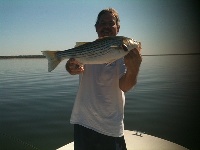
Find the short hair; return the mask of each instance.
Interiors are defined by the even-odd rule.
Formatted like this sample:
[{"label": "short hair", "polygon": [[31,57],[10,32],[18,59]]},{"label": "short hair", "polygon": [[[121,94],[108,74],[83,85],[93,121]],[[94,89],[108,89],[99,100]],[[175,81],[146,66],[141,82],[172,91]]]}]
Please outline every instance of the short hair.
[{"label": "short hair", "polygon": [[95,22],[95,26],[96,28],[99,22],[99,20],[103,14],[107,13],[107,12],[112,14],[116,19],[116,23],[119,28],[120,24],[120,21],[118,12],[114,9],[112,8],[108,8],[106,9],[102,9],[104,10],[100,11],[97,17],[96,24]]}]

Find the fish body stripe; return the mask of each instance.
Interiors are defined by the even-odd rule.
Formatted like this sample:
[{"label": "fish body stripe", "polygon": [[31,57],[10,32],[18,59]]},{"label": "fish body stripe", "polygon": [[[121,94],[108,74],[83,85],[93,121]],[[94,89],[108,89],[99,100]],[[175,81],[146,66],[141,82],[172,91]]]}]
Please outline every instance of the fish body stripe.
[{"label": "fish body stripe", "polygon": [[70,58],[74,58],[91,57],[97,57],[105,55],[109,53],[111,48],[111,46],[120,46],[122,43],[123,37],[115,36],[117,37],[108,37],[98,40],[95,41],[90,43],[87,43],[83,45],[70,49],[63,51],[59,51],[57,54],[58,57],[60,58],[65,57]]}]

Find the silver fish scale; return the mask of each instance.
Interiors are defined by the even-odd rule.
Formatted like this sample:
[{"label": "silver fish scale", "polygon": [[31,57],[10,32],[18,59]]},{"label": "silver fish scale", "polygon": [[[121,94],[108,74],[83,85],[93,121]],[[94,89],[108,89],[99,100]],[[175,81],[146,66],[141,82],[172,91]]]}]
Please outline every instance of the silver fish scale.
[{"label": "silver fish scale", "polygon": [[60,50],[57,54],[57,56],[61,58],[61,57],[76,58],[82,58],[91,57],[89,58],[97,57],[108,54],[110,52],[111,46],[120,46],[122,43],[123,37],[117,36],[113,37],[106,37],[102,39],[99,39],[93,42],[89,43],[87,43],[83,45],[67,50],[61,52]]}]

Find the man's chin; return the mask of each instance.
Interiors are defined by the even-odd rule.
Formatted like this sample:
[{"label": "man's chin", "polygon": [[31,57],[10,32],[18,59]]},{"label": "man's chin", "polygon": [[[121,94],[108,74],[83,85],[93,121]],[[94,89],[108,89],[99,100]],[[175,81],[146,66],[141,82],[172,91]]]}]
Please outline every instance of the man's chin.
[{"label": "man's chin", "polygon": [[101,33],[102,37],[109,36],[113,36],[113,34],[111,33],[102,33],[102,35]]}]

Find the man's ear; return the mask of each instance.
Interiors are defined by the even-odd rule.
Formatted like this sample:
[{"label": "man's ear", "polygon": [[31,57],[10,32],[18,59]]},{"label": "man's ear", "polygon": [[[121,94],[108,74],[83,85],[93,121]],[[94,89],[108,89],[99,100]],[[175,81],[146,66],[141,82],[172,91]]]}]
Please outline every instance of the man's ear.
[{"label": "man's ear", "polygon": [[120,26],[119,24],[117,27],[117,34],[119,32]]}]

